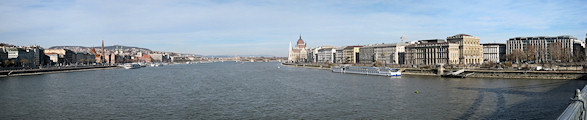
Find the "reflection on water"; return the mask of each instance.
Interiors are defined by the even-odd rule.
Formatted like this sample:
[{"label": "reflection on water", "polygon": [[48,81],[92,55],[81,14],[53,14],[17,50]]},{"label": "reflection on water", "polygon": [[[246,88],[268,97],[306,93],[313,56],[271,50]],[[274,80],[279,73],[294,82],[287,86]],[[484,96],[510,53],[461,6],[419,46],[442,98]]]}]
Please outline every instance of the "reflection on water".
[{"label": "reflection on water", "polygon": [[277,63],[242,63],[226,62],[218,63],[167,66],[126,70],[126,69],[103,70],[0,78],[0,118],[47,119],[65,118],[78,119],[94,118],[105,119],[151,118],[156,119],[277,119],[293,118],[298,119],[471,119],[554,119],[564,110],[575,89],[583,87],[586,82],[579,80],[534,80],[512,79],[460,79],[423,76],[403,76],[399,78],[350,74],[333,73],[325,70],[320,70],[281,66]]}]

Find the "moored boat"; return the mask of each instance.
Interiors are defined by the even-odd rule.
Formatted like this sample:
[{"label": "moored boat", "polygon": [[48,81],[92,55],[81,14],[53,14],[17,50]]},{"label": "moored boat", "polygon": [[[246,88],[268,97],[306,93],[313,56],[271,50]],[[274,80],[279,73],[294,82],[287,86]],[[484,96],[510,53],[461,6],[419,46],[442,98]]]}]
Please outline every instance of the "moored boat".
[{"label": "moored boat", "polygon": [[331,67],[332,72],[345,73],[361,74],[372,75],[391,76],[401,76],[401,72],[400,69],[395,68],[377,67],[365,67],[347,66],[333,66],[335,67]]},{"label": "moored boat", "polygon": [[136,63],[132,63],[130,64],[126,64],[122,66],[126,69],[134,69],[139,68],[142,66]]}]

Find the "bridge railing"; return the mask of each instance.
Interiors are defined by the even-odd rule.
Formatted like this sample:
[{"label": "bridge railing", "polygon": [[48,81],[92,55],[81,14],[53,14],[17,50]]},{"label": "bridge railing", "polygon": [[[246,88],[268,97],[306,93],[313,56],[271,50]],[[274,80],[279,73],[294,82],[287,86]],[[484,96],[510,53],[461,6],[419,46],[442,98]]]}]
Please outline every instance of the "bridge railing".
[{"label": "bridge railing", "polygon": [[587,99],[587,85],[581,90],[577,89],[574,97],[572,99],[571,97],[571,102],[567,108],[565,110],[558,118],[558,120],[587,120],[586,110],[587,108],[587,103],[586,105]]}]

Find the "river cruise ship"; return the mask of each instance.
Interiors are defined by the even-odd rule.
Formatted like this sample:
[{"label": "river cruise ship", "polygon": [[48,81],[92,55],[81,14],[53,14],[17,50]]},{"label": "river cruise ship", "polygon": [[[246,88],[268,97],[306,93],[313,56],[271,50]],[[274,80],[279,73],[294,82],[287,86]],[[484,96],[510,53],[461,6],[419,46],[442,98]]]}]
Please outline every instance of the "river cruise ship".
[{"label": "river cruise ship", "polygon": [[130,64],[126,64],[122,66],[126,69],[134,69],[142,67],[141,66],[141,65],[136,63],[132,63]]},{"label": "river cruise ship", "polygon": [[400,69],[393,68],[379,67],[365,67],[347,66],[333,66],[335,67],[331,67],[332,72],[343,73],[363,74],[370,75],[393,76],[401,76],[401,72]]}]

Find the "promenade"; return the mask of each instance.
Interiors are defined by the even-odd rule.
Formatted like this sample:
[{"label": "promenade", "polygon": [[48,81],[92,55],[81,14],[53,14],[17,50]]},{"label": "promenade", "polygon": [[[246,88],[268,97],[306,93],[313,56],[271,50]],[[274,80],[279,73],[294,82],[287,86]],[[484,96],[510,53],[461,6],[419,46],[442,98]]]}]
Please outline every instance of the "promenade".
[{"label": "promenade", "polygon": [[[573,79],[580,80],[587,80],[587,74],[583,71],[544,71],[522,70],[510,70],[512,69],[504,70],[493,70],[473,68],[467,68],[464,73],[474,73],[467,77],[478,78],[501,78],[524,79],[550,79],[573,80]],[[439,76],[443,73],[447,73],[451,71],[455,71],[458,69],[446,69],[441,72],[437,70],[439,69],[433,68],[400,68],[403,75],[416,75]],[[298,63],[281,63],[284,65],[299,67],[310,68],[315,69],[330,70],[330,66],[336,66],[336,64],[320,64]],[[365,65],[356,65],[359,66],[367,66]]]},{"label": "promenade", "polygon": [[0,71],[0,77],[18,76],[27,75],[45,74],[52,73],[65,72],[84,71],[90,70],[107,69],[120,68],[117,66],[77,66],[73,67],[57,67],[49,68],[35,69],[15,70],[6,70]]}]

